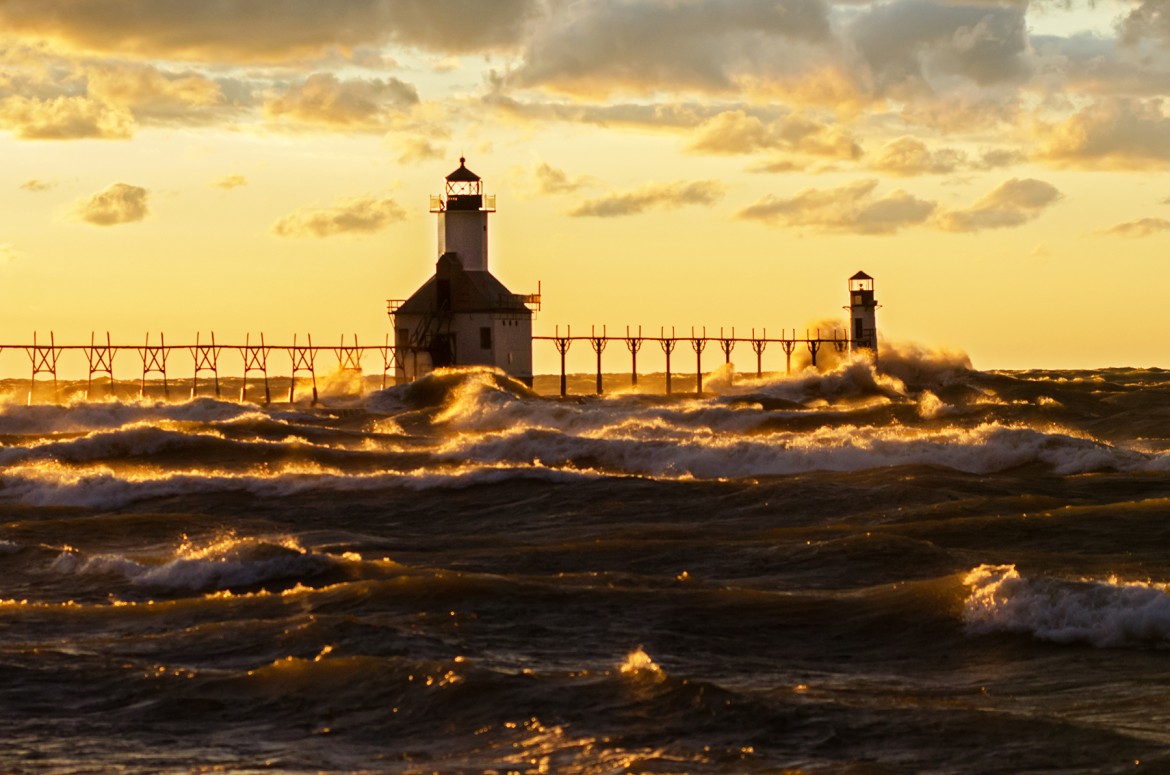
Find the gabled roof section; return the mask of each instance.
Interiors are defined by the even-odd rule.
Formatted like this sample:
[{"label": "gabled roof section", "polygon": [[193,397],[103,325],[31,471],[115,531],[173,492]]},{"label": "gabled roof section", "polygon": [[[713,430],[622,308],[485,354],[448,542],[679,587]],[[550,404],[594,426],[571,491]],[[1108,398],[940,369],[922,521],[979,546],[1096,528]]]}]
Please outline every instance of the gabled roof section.
[{"label": "gabled roof section", "polygon": [[531,315],[531,311],[518,296],[512,293],[488,271],[465,271],[455,255],[449,252],[440,258],[433,276],[397,309],[397,314],[410,314],[427,315],[439,312],[439,282],[446,281],[449,300],[449,312],[453,314],[475,312],[505,312],[511,314]]},{"label": "gabled roof section", "polygon": [[859,271],[859,272],[852,276],[849,280],[871,280],[874,279],[863,271]]}]

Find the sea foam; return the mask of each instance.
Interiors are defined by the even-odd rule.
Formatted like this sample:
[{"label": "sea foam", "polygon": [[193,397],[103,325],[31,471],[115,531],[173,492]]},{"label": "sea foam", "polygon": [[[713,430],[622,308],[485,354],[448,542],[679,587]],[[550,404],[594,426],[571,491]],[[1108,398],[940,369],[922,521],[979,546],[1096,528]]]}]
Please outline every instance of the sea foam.
[{"label": "sea foam", "polygon": [[1026,634],[1042,640],[1065,644],[1083,643],[1098,647],[1151,646],[1170,646],[1170,585],[1145,581],[1121,581],[1115,578],[1068,580],[1047,577],[1031,578],[1022,576],[1013,565],[981,565],[968,573],[963,582],[971,589],[964,605],[963,619],[968,630],[976,635],[1000,632]]}]

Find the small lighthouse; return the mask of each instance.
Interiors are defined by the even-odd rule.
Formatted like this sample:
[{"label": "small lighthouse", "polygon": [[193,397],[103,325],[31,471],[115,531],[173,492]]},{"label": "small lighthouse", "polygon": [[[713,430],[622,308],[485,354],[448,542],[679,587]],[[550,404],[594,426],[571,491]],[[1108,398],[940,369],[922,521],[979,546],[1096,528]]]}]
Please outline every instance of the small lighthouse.
[{"label": "small lighthouse", "polygon": [[849,279],[848,286],[851,304],[845,308],[850,310],[851,324],[850,349],[852,353],[864,349],[870,350],[877,357],[877,333],[875,315],[877,304],[874,297],[874,279],[863,271],[859,271]]},{"label": "small lighthouse", "polygon": [[497,367],[516,379],[532,386],[532,307],[539,310],[540,294],[514,295],[488,271],[488,215],[495,212],[495,195],[484,195],[482,179],[467,167],[462,157],[458,168],[446,176],[444,195],[430,197],[430,211],[438,217],[438,259],[434,275],[406,301],[389,301],[388,310],[393,321],[395,345],[395,374],[397,382],[410,381],[440,367],[483,365]]}]

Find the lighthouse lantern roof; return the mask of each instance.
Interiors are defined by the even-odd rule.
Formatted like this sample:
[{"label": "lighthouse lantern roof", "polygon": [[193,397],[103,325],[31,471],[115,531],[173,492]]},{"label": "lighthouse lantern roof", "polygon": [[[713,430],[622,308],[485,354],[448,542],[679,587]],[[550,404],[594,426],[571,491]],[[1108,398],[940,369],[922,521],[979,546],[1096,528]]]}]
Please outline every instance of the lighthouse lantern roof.
[{"label": "lighthouse lantern roof", "polygon": [[459,167],[445,177],[448,182],[478,182],[482,179],[476,174],[465,166],[465,158],[461,157]]}]

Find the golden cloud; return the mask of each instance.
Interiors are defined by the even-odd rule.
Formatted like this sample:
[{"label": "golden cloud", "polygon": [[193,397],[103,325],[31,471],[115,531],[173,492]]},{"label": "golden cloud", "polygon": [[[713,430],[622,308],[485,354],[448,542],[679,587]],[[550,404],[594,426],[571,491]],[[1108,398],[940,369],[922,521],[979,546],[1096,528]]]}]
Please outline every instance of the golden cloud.
[{"label": "golden cloud", "polygon": [[1170,221],[1162,218],[1147,217],[1119,224],[1096,234],[1095,236],[1106,236],[1130,238],[1142,238],[1170,230]]},{"label": "golden cloud", "polygon": [[48,99],[38,99],[21,96],[12,96],[0,101],[0,128],[11,130],[20,139],[58,140],[75,139],[128,139],[133,133],[135,122],[133,116],[126,110],[80,96],[64,96]]},{"label": "golden cloud", "polygon": [[265,103],[265,113],[271,118],[281,120],[288,119],[305,124],[329,127],[377,130],[386,128],[391,114],[408,109],[419,101],[415,87],[395,78],[341,81],[331,73],[318,73],[299,83],[291,85],[285,93]]},{"label": "golden cloud", "polygon": [[20,190],[27,191],[33,193],[37,193],[49,190],[55,187],[55,183],[46,182],[38,179],[29,179],[20,185]]},{"label": "golden cloud", "polygon": [[315,237],[320,238],[345,234],[366,234],[378,232],[407,217],[406,211],[392,199],[365,196],[345,199],[332,207],[320,208],[303,208],[280,219],[273,227],[274,234],[286,237]]},{"label": "golden cloud", "polygon": [[406,138],[400,144],[401,152],[398,158],[399,163],[411,163],[446,158],[446,149],[436,145],[427,137]]},{"label": "golden cloud", "polygon": [[949,174],[967,165],[967,155],[960,150],[945,148],[937,150],[930,150],[923,141],[912,137],[904,136],[886,144],[869,163],[871,168],[897,176],[910,176],[928,174]]},{"label": "golden cloud", "polygon": [[573,216],[615,217],[637,214],[650,209],[673,209],[688,205],[712,205],[723,196],[726,187],[714,181],[679,182],[664,184],[649,184],[631,192],[617,193],[586,201],[568,213]]},{"label": "golden cloud", "polygon": [[230,175],[219,178],[210,185],[226,190],[228,190],[248,185],[248,181],[246,177],[242,175]]},{"label": "golden cloud", "polygon": [[1164,111],[1161,99],[1140,100],[1118,98],[1098,101],[1056,126],[1040,126],[1037,131],[1042,145],[1038,158],[1067,166],[1124,169],[1147,169],[1150,165],[1165,166],[1170,163],[1170,121]]},{"label": "golden cloud", "polygon": [[876,235],[894,234],[904,228],[919,225],[927,221],[938,206],[935,202],[919,199],[902,190],[896,190],[882,197],[874,196],[879,181],[870,179],[860,181],[833,189],[806,189],[791,197],[768,196],[759,202],[738,212],[737,218],[830,232],[845,232]]},{"label": "golden cloud", "polygon": [[762,150],[776,150],[841,159],[855,159],[861,156],[861,147],[846,129],[826,124],[804,115],[791,115],[768,123],[742,110],[722,112],[698,128],[698,137],[687,147],[690,151],[717,154],[747,154]]},{"label": "golden cloud", "polygon": [[958,232],[972,232],[984,230],[1017,227],[1038,217],[1045,210],[1063,197],[1060,191],[1047,182],[1034,179],[1020,179],[1014,178],[1003,183],[967,209],[951,211],[941,214],[936,224],[945,231]]},{"label": "golden cloud", "polygon": [[75,212],[84,221],[94,225],[109,226],[142,221],[148,214],[148,191],[144,188],[123,183],[117,183],[76,205]]},{"label": "golden cloud", "polygon": [[542,162],[534,169],[534,175],[536,179],[539,193],[547,195],[563,194],[575,192],[591,184],[591,179],[586,176],[579,176],[571,178],[565,171],[553,167],[546,162]]}]

